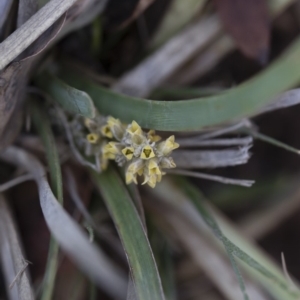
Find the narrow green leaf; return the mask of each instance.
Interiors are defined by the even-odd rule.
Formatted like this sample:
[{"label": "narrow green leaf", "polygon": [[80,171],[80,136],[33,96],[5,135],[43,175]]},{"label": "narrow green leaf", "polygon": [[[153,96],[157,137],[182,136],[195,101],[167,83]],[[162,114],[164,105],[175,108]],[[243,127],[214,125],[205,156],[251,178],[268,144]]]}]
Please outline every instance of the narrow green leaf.
[{"label": "narrow green leaf", "polygon": [[237,120],[245,117],[254,115],[267,104],[278,94],[295,85],[300,81],[300,38],[298,38],[288,50],[276,61],[265,70],[251,79],[237,87],[218,95],[189,100],[175,101],[158,101],[141,99],[118,94],[101,87],[87,78],[82,76],[80,72],[73,70],[61,70],[61,77],[70,85],[87,92],[92,98],[98,110],[103,114],[109,114],[119,118],[125,122],[137,121],[143,127],[159,130],[172,131],[178,131],[199,130],[206,126],[211,126],[225,122]]},{"label": "narrow green leaf", "polygon": [[289,285],[283,277],[276,275],[265,267],[259,262],[253,258],[240,248],[229,240],[222,232],[220,228],[215,219],[211,213],[207,208],[204,202],[204,198],[202,194],[194,187],[184,179],[177,179],[176,182],[176,186],[180,186],[180,187],[192,202],[195,206],[205,222],[213,231],[216,237],[223,243],[226,248],[227,253],[236,257],[237,257],[251,268],[255,270],[268,279],[270,285],[266,284],[269,287],[269,291],[274,294],[274,290],[278,294],[278,289],[284,292],[285,297],[278,297],[278,299],[299,299],[300,292],[298,291],[291,290]]},{"label": "narrow green leaf", "polygon": [[95,108],[92,100],[88,94],[84,92],[71,87],[66,84],[65,83],[49,73],[43,73],[38,75],[35,79],[36,84],[43,89],[68,112],[82,115],[88,118],[92,118],[95,117]]},{"label": "narrow green leaf", "polygon": [[213,231],[218,239],[221,240],[225,248],[229,258],[232,266],[237,278],[242,292],[245,299],[249,299],[248,295],[246,291],[244,281],[236,261],[234,257],[234,253],[232,250],[232,244],[223,234],[220,228],[208,211],[202,206],[200,201],[198,201],[199,196],[196,194],[197,190],[187,183],[189,182],[180,183],[180,185],[185,191],[189,196],[200,213],[206,223]]},{"label": "narrow green leaf", "polygon": [[152,224],[153,220],[151,219],[149,220],[150,226],[150,239],[155,258],[157,263],[159,272],[161,277],[163,289],[167,300],[177,300],[176,290],[175,275],[174,264],[172,254],[172,250],[171,246],[169,242],[161,232],[155,226],[155,224]]},{"label": "narrow green leaf", "polygon": [[160,300],[165,299],[156,265],[149,243],[139,216],[130,197],[126,188],[114,170],[111,167],[102,174],[99,174],[92,170],[91,173],[92,177],[101,193],[113,219],[120,236],[124,248],[126,252],[137,294],[139,300]]},{"label": "narrow green leaf", "polygon": [[[59,158],[55,143],[54,135],[53,135],[48,117],[43,110],[43,108],[33,101],[30,108],[34,123],[34,124],[40,136],[46,152],[46,156],[50,172],[51,185],[54,193],[56,197],[60,204],[63,204],[63,196],[62,177]],[[59,247],[57,242],[51,237],[48,254],[46,269],[43,282],[43,292],[41,298],[43,300],[51,300],[53,296],[56,275],[58,262],[58,257]]]},{"label": "narrow green leaf", "polygon": [[206,2],[205,0],[189,0],[183,1],[179,0],[171,1],[171,4],[167,11],[166,15],[158,29],[152,42],[152,48],[156,48],[160,46],[181,29],[193,19],[196,15],[200,13]]}]

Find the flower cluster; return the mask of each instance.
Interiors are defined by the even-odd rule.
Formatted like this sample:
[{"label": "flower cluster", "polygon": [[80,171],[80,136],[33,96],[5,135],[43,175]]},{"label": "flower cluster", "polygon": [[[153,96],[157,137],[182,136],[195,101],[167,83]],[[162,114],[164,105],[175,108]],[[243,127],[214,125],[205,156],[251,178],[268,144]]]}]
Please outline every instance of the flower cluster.
[{"label": "flower cluster", "polygon": [[[100,170],[105,170],[109,160],[113,160],[121,167],[126,166],[126,184],[133,182],[137,184],[139,175],[144,178],[142,184],[149,184],[153,189],[158,181],[160,183],[162,176],[166,173],[162,170],[177,167],[170,156],[173,150],[179,147],[179,144],[175,142],[174,136],[170,136],[166,141],[161,141],[161,137],[155,134],[154,129],[148,132],[144,132],[137,122],[134,121],[128,125],[123,124],[117,119],[110,116],[105,118],[99,114],[95,119],[85,119],[84,126],[88,131],[85,140],[80,146],[84,146],[86,156],[94,155]],[[83,130],[77,130],[77,134]]]}]

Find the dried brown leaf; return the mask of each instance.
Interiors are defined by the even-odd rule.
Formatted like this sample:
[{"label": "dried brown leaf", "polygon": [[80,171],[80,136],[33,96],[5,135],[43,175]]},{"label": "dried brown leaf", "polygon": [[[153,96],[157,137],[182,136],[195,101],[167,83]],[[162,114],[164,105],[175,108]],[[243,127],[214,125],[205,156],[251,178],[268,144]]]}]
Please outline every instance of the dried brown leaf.
[{"label": "dried brown leaf", "polygon": [[0,72],[0,137],[2,136],[4,129],[10,118],[13,112],[16,105],[19,101],[18,99],[23,99],[25,85],[27,81],[25,76],[27,69],[24,68],[23,64],[16,62],[8,66],[4,71]]},{"label": "dried brown leaf", "polygon": [[236,43],[239,49],[248,57],[259,60],[262,63],[266,63],[268,57],[270,34],[270,19],[267,2],[266,0],[215,0],[217,10],[226,29]]},{"label": "dried brown leaf", "polygon": [[[0,72],[0,132],[1,148],[3,148],[12,141],[12,137],[15,137],[21,126],[15,126],[9,130],[9,134],[5,133],[4,131],[14,112],[16,107],[21,105],[24,99],[25,93],[25,88],[29,79],[30,74],[39,58],[38,54],[44,50],[57,34],[60,30],[64,22],[65,17],[62,17],[46,30],[24,53],[19,56],[18,61],[13,62]],[[18,25],[20,26],[35,13],[35,0],[24,0],[19,2]]]}]

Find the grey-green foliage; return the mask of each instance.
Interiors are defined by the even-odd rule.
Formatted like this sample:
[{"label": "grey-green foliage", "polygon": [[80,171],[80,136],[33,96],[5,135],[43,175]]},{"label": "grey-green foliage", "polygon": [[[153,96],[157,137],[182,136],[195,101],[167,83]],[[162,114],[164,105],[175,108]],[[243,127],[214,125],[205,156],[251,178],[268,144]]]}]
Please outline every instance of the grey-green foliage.
[{"label": "grey-green foliage", "polygon": [[102,195],[117,229],[125,251],[126,252],[130,268],[137,295],[139,300],[161,300],[165,299],[162,288],[160,279],[152,251],[140,218],[136,210],[127,190],[115,171],[111,166],[106,171],[101,174],[91,170],[92,177]]},{"label": "grey-green foliage", "polygon": [[175,101],[158,101],[142,99],[114,93],[105,88],[101,87],[90,79],[81,75],[78,71],[65,68],[59,74],[68,84],[89,94],[93,100],[97,109],[103,114],[113,115],[128,123],[135,119],[142,127],[159,130],[172,131],[184,131],[199,130],[206,126],[211,126],[222,123],[236,120],[259,113],[275,96],[287,89],[297,84],[300,80],[300,38],[298,38],[288,50],[278,59],[262,72],[251,79],[235,88],[230,89],[220,94],[213,96],[187,100]]}]

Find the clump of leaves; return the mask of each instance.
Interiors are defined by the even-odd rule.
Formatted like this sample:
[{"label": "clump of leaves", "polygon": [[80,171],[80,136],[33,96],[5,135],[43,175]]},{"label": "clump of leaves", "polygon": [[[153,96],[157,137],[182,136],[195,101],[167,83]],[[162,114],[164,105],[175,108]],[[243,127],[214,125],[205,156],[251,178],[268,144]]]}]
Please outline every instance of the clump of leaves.
[{"label": "clump of leaves", "polygon": [[[182,247],[199,270],[205,272],[218,290],[229,299],[267,299],[261,287],[278,299],[299,299],[298,283],[292,285],[289,279],[260,249],[231,228],[216,209],[210,206],[198,189],[182,178],[176,179],[170,173],[250,187],[255,181],[229,178],[198,172],[198,169],[234,166],[248,162],[253,139],[260,139],[298,154],[299,150],[261,134],[249,118],[259,114],[300,103],[299,89],[285,91],[300,82],[300,42],[299,38],[274,62],[254,78],[231,89],[203,96],[203,90],[179,88],[173,92],[189,100],[150,100],[152,92],[174,76],[180,68],[189,74],[200,74],[187,64],[202,55],[215,42],[224,42],[224,33],[213,9],[200,2],[189,1],[184,14],[178,19],[179,2],[174,0],[153,37],[150,52],[142,51],[148,58],[131,61],[137,65],[128,71],[125,67],[120,79],[111,79],[109,71],[102,68],[114,44],[121,45],[126,32],[125,27],[136,19],[140,30],[143,26],[143,12],[153,1],[130,1],[126,9],[127,15],[120,15],[115,0],[108,1],[106,14],[104,10],[107,1],[67,1],[50,0],[37,11],[37,1],[19,0],[17,29],[0,30],[3,41],[0,46],[0,122],[1,148],[0,159],[26,173],[0,186],[1,192],[25,180],[34,179],[37,185],[42,212],[52,236],[44,278],[34,278],[35,285],[31,285],[15,227],[4,196],[0,194],[0,212],[8,220],[0,223],[0,247],[2,271],[5,279],[6,293],[10,299],[33,299],[36,283],[41,282],[39,290],[42,300],[52,299],[60,292],[55,278],[59,274],[60,248],[80,270],[83,285],[91,280],[90,298],[94,299],[97,288],[114,299],[126,299],[154,300],[175,299],[177,289],[174,283],[173,253]],[[269,34],[267,4],[253,0],[241,13],[246,16],[242,27],[236,27],[239,20],[233,1],[227,0],[228,6],[216,0],[217,7],[231,33],[244,53],[256,59],[264,60],[268,49]],[[103,30],[100,16],[122,28],[118,33],[111,33],[99,43],[99,35],[94,36],[92,53],[100,49],[100,58],[91,55],[84,66],[77,60],[54,56],[59,50],[64,49],[73,56],[80,56],[73,48],[73,38],[80,53],[88,53],[82,33],[99,33]],[[67,164],[78,167],[80,171],[88,176],[98,194],[89,197],[90,207],[82,201],[77,185]],[[34,128],[25,132],[15,123],[19,112],[24,112],[33,120]],[[84,220],[74,218],[68,205],[63,203],[63,185],[68,185],[69,197],[73,198],[77,211]],[[271,14],[276,15],[294,1],[273,1],[270,7]],[[0,25],[7,24],[1,18],[9,18],[17,11],[12,1],[5,1],[5,14],[0,16]],[[72,35],[48,55],[43,62],[44,51],[75,30]],[[262,36],[250,48],[251,39],[243,39],[242,29]],[[214,57],[214,62],[234,46],[225,39],[225,51]],[[98,214],[110,215],[115,227],[106,219],[97,219]],[[255,7],[259,10],[259,22],[252,22]],[[236,286],[232,288],[226,279],[235,277]],[[15,176],[9,171],[3,171],[5,180]],[[196,251],[193,243],[202,246],[203,255]],[[126,252],[128,267],[120,263]],[[39,161],[46,156],[47,168]],[[211,259],[220,263],[215,265],[206,262]],[[29,136],[36,142],[31,149]],[[236,258],[242,261],[242,272]],[[21,106],[26,94],[25,109]],[[119,239],[114,234],[114,227],[118,231]],[[167,246],[159,248],[160,241]],[[244,272],[253,276],[244,278]],[[68,176],[62,176],[66,168]],[[88,228],[89,237],[83,229]],[[258,30],[261,23],[264,31]],[[50,185],[46,174],[50,174]],[[32,77],[33,83],[27,86]],[[103,232],[105,226],[110,230]],[[217,272],[219,265],[222,273]],[[173,29],[172,22],[177,22]],[[228,262],[223,252],[228,255]]]}]

